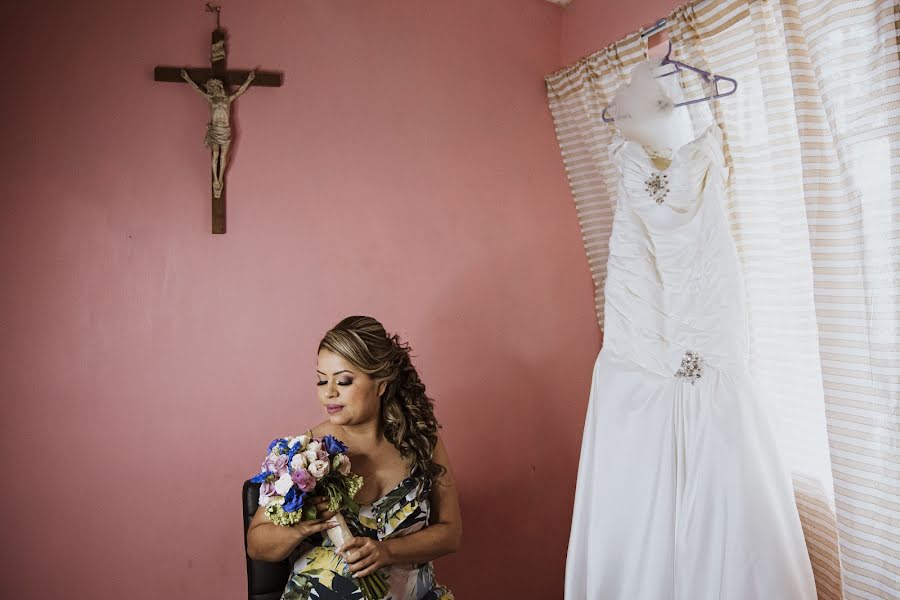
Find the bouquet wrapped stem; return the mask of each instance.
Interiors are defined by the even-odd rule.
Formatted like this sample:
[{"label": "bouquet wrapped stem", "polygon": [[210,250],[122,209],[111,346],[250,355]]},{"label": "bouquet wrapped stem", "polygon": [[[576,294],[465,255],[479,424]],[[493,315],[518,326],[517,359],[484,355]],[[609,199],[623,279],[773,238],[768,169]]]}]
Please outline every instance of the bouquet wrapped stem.
[{"label": "bouquet wrapped stem", "polygon": [[341,513],[339,512],[332,518],[336,523],[336,527],[331,529],[327,530],[327,534],[335,548],[339,548],[348,540],[353,537],[352,533],[347,525],[346,521]]},{"label": "bouquet wrapped stem", "polygon": [[[387,583],[382,575],[376,571],[374,574],[359,579],[359,586],[366,600],[379,600],[385,597],[388,591]],[[343,544],[353,536],[342,514],[338,511],[333,518],[337,526],[331,529],[327,530],[327,535],[336,548],[340,548]]]},{"label": "bouquet wrapped stem", "polygon": [[[260,473],[251,479],[254,483],[260,483],[260,505],[265,507],[266,513],[274,524],[282,526],[291,526],[303,520],[317,519],[317,509],[311,502],[312,496],[324,496],[328,498],[328,510],[336,513],[333,518],[337,526],[326,531],[335,548],[339,548],[354,535],[340,511],[344,509],[357,514],[360,509],[353,499],[363,484],[363,478],[351,473],[347,446],[332,436],[316,439],[303,435],[290,438],[276,438],[270,445]],[[381,600],[389,593],[386,581],[380,571],[356,580],[366,600]]]}]

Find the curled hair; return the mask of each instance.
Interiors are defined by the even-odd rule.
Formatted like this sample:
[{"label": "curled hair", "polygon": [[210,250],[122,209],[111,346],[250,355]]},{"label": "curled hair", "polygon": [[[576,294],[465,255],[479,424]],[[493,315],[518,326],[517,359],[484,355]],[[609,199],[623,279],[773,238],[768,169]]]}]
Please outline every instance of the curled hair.
[{"label": "curled hair", "polygon": [[445,472],[444,467],[434,462],[434,452],[438,437],[439,425],[433,411],[433,400],[426,395],[425,387],[411,361],[409,344],[400,341],[399,335],[389,336],[381,323],[369,316],[352,316],[344,319],[325,334],[319,345],[319,351],[325,349],[341,356],[373,379],[387,382],[381,401],[381,416],[384,436],[410,465],[410,474],[423,479],[422,495],[426,494]]}]

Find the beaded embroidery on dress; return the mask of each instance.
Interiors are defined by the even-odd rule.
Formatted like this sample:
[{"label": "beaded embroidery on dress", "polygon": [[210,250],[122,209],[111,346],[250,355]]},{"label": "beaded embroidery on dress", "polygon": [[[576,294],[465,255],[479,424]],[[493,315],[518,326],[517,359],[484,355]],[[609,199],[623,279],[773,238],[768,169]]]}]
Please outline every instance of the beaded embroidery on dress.
[{"label": "beaded embroidery on dress", "polygon": [[[641,143],[618,135],[610,150],[619,178],[606,281],[604,343],[595,365],[583,437],[565,581],[566,600],[815,600],[816,590],[788,473],[783,465],[771,426],[756,394],[748,365],[748,338],[741,270],[726,212],[726,174],[721,130],[714,124],[677,149],[648,148],[654,130],[664,139],[677,127],[671,110],[662,110],[650,127],[623,126],[648,136]],[[646,106],[666,105],[650,97]]]}]

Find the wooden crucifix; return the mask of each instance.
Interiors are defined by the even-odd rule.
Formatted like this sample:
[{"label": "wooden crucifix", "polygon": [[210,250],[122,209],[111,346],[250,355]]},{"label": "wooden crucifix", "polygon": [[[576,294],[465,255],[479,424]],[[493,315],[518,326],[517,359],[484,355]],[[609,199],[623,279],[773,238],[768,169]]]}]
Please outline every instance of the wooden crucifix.
[{"label": "wooden crucifix", "polygon": [[[221,28],[219,20],[221,8],[208,2],[205,10],[216,14],[216,28],[212,33],[211,68],[186,68],[167,66],[156,66],[154,70],[154,81],[186,83],[208,100],[210,111],[210,121],[207,127],[205,143],[210,148],[212,157],[212,233],[223,235],[226,231],[225,176],[228,153],[232,137],[230,118],[230,107],[232,102],[251,86],[281,87],[283,74],[277,72],[238,70],[228,70],[226,66],[225,30]],[[240,82],[240,87],[234,93],[230,94],[231,86]]]}]

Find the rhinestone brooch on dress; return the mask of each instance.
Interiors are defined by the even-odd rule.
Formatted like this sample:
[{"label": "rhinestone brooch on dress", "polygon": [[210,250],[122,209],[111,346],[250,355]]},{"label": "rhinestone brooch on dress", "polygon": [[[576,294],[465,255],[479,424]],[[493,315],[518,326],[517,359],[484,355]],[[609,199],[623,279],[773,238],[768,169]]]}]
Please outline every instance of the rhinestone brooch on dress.
[{"label": "rhinestone brooch on dress", "polygon": [[681,363],[681,367],[676,371],[675,376],[689,379],[692,385],[698,379],[702,376],[703,366],[703,359],[698,353],[688,350],[683,357]]},{"label": "rhinestone brooch on dress", "polygon": [[659,205],[663,203],[670,190],[669,189],[668,175],[660,172],[656,172],[645,181],[645,189],[654,201]]}]

